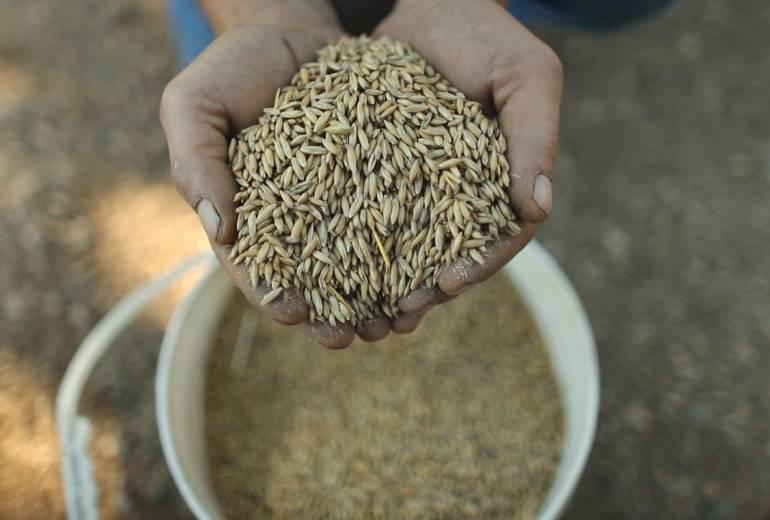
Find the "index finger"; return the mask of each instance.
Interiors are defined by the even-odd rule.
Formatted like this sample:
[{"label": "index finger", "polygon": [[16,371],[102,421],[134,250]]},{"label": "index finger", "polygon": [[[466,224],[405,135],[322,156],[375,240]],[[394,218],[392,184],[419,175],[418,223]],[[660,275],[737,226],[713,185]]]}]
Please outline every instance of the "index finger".
[{"label": "index finger", "polygon": [[212,244],[213,248],[220,263],[250,303],[268,313],[275,320],[286,325],[294,325],[306,320],[309,314],[308,308],[302,300],[294,291],[286,290],[275,300],[265,305],[261,304],[264,297],[270,290],[263,282],[256,286],[252,284],[248,271],[243,264],[236,265],[228,258],[232,247]]},{"label": "index finger", "polygon": [[443,270],[438,280],[438,284],[441,290],[450,295],[455,295],[463,292],[472,286],[485,280],[498,271],[526,246],[532,238],[538,226],[531,223],[524,223],[520,234],[513,236],[504,234],[498,241],[491,245],[485,253],[481,253],[484,258],[485,262],[481,264],[471,259],[460,259]]},{"label": "index finger", "polygon": [[274,300],[264,304],[263,299],[270,290],[264,283],[253,285],[247,270],[242,264],[236,265],[228,258],[232,247],[211,244],[221,264],[250,303],[267,313],[272,319],[286,325],[300,325],[301,330],[323,346],[330,349],[339,349],[348,346],[354,338],[354,328],[349,324],[345,323],[332,326],[317,320],[312,323],[308,321],[309,315],[308,307],[299,295],[293,289],[286,289]]}]

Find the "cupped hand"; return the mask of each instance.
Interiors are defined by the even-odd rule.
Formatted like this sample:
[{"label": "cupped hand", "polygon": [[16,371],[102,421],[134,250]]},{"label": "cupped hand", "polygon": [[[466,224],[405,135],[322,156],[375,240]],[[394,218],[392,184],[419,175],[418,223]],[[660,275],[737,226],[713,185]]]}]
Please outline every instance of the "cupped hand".
[{"label": "cupped hand", "polygon": [[[330,327],[319,322],[309,323],[307,305],[295,294],[286,291],[281,298],[265,306],[260,305],[267,288],[253,287],[245,270],[228,261],[230,246],[236,235],[233,198],[237,190],[227,160],[227,139],[241,129],[254,124],[264,108],[271,105],[276,90],[287,83],[302,63],[314,59],[316,50],[342,36],[342,30],[327,0],[268,0],[253,3],[253,12],[221,11],[228,15],[212,21],[221,33],[208,49],[167,86],[161,102],[161,117],[169,147],[172,175],[179,191],[197,212],[216,254],[246,297],[278,321],[287,324],[301,324],[323,345],[335,349],[351,343],[355,331],[348,325]],[[441,275],[437,288],[420,289],[398,302],[404,314],[392,320],[381,317],[359,328],[358,335],[369,341],[381,339],[392,330],[403,334],[416,328],[424,312],[495,273],[531,239],[539,223],[545,220],[551,208],[551,181],[556,152],[561,84],[561,69],[557,58],[547,47],[490,0],[478,0],[472,5],[463,0],[401,0],[392,14],[380,26],[376,35],[387,35],[410,44],[454,84],[499,117],[509,144],[509,162],[512,166],[511,200],[523,230],[519,236],[504,238],[491,248],[483,265],[449,266]]]},{"label": "cupped hand", "polygon": [[221,33],[201,55],[169,83],[162,96],[160,113],[169,148],[172,176],[179,192],[197,212],[213,248],[222,264],[251,303],[262,308],[277,321],[287,324],[301,324],[324,346],[335,348],[346,346],[355,337],[351,325],[330,327],[318,322],[310,323],[308,308],[296,294],[287,291],[277,300],[262,307],[261,301],[267,290],[264,286],[253,287],[244,266],[236,266],[227,258],[236,233],[236,216],[233,200],[237,189],[227,158],[228,139],[242,129],[255,123],[265,107],[271,106],[277,89],[287,84],[302,63],[313,60],[317,49],[342,37],[342,30],[331,7],[323,0],[277,0],[264,2],[253,12],[227,12],[212,21]]},{"label": "cupped hand", "polygon": [[454,85],[472,99],[482,103],[487,113],[498,118],[508,144],[507,158],[511,167],[510,199],[522,230],[517,236],[506,236],[490,247],[483,264],[461,260],[443,270],[436,287],[419,289],[401,299],[399,306],[404,313],[399,319],[416,327],[422,314],[437,304],[449,300],[498,271],[531,240],[539,224],[545,221],[551,211],[553,174],[557,151],[562,75],[561,63],[553,51],[514,19],[507,11],[491,0],[400,0],[391,14],[380,25],[373,36],[388,36],[409,44]]}]

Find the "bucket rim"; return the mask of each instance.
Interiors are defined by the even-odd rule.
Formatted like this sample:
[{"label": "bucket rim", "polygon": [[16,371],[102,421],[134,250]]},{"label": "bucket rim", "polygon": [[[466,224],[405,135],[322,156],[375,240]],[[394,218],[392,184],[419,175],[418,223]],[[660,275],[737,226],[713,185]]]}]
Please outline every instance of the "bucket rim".
[{"label": "bucket rim", "polygon": [[[585,399],[580,411],[585,420],[579,435],[579,442],[571,448],[570,464],[562,469],[562,461],[567,449],[562,445],[557,473],[536,517],[541,520],[552,520],[559,517],[569,502],[585,469],[595,438],[600,405],[600,375],[597,351],[593,333],[584,307],[574,287],[566,275],[547,250],[533,239],[516,257],[503,268],[511,280],[538,324],[538,329],[543,337],[543,324],[532,304],[531,296],[534,289],[523,280],[523,271],[534,271],[548,277],[552,283],[550,289],[555,292],[572,317],[574,340],[579,345],[584,362],[581,369],[585,376]],[[174,311],[162,340],[156,375],[156,418],[163,453],[173,480],[189,508],[196,518],[208,520],[222,517],[221,511],[212,512],[212,507],[206,507],[194,489],[185,471],[174,439],[171,409],[171,369],[179,346],[178,337],[191,311],[211,282],[218,276],[226,276],[223,269],[212,255],[212,261],[207,266],[204,274]],[[563,394],[561,400],[566,415],[566,400]],[[548,345],[549,356],[552,356],[553,347]],[[563,393],[561,377],[559,379],[560,393]]]}]

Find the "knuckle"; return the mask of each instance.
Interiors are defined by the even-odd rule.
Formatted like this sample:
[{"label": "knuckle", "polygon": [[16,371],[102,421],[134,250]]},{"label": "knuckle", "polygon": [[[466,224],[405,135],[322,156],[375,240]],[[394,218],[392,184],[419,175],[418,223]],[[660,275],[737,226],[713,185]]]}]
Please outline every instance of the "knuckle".
[{"label": "knuckle", "polygon": [[561,61],[553,49],[539,39],[527,45],[526,52],[509,53],[501,51],[496,68],[502,77],[509,82],[511,91],[516,91],[536,83],[541,85],[544,81],[548,86],[560,91],[563,83],[563,69]]},{"label": "knuckle", "polygon": [[168,83],[164,89],[161,98],[159,111],[161,121],[164,126],[168,124],[172,117],[179,107],[183,105],[188,97],[187,89],[182,79],[178,76]]},{"label": "knuckle", "polygon": [[564,76],[562,63],[555,51],[545,44],[544,43],[539,51],[539,61],[544,74],[550,79],[560,84],[563,82],[563,76]]},{"label": "knuckle", "polygon": [[520,67],[527,71],[527,79],[540,82],[547,81],[553,84],[561,86],[563,79],[563,69],[561,61],[553,49],[543,42],[538,40],[531,46],[526,54]]},{"label": "knuckle", "polygon": [[161,96],[159,111],[160,120],[164,130],[169,147],[170,169],[170,176],[179,193],[191,204],[195,202],[191,196],[190,181],[184,174],[184,169],[180,163],[178,145],[179,129],[176,128],[178,115],[189,102],[190,94],[184,80],[177,76],[168,83]]},{"label": "knuckle", "polygon": [[188,178],[184,175],[181,166],[177,163],[179,162],[172,159],[170,167],[170,174],[172,181],[180,195],[181,195],[192,204],[193,204]]}]

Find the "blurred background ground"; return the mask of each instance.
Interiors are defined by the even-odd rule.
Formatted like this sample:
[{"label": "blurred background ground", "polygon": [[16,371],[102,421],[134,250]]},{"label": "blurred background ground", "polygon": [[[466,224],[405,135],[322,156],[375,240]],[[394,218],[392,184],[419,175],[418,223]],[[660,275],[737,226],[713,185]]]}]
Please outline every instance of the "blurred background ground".
[{"label": "blurred background ground", "polygon": [[[770,101],[770,8],[764,0],[680,2],[658,17],[620,32],[598,35],[550,28],[542,33],[564,60],[566,79],[556,210],[539,237],[571,276],[589,312],[599,346],[603,383],[602,409],[596,447],[566,518],[770,518],[770,122],[767,117]],[[161,89],[174,72],[174,57],[161,4],[158,0],[81,0],[66,2],[0,0],[0,371],[0,518],[58,518],[63,510],[53,410],[56,387],[78,342],[107,310],[132,287],[206,245],[194,218],[169,185],[164,141],[156,116]],[[152,309],[100,367],[87,396],[87,410],[97,424],[95,448],[105,518],[183,518],[190,517],[170,480],[160,452],[154,422],[152,381],[163,320],[181,292],[177,291]]]}]

